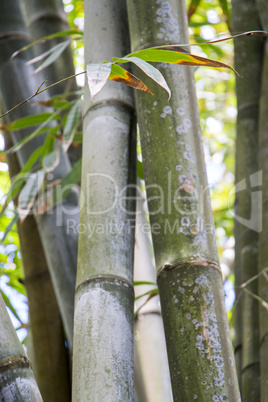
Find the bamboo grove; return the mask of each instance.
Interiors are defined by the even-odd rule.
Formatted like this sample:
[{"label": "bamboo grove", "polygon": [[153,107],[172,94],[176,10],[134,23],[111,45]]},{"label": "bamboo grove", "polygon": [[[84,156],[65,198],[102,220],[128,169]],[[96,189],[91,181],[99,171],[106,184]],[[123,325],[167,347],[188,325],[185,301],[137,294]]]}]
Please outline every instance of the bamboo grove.
[{"label": "bamboo grove", "polygon": [[[13,279],[14,287],[24,285],[27,292],[29,311],[27,354],[21,344],[12,325],[4,303],[17,315],[5,291],[0,301],[0,399],[4,401],[192,401],[265,401],[267,384],[267,250],[266,195],[268,190],[266,169],[267,101],[267,51],[268,7],[264,0],[216,1],[226,28],[234,40],[235,55],[234,68],[217,57],[209,58],[189,46],[189,22],[202,6],[202,1],[166,0],[98,0],[69,0],[0,1],[0,128],[5,140],[5,149],[0,156],[8,165],[11,184],[3,205],[0,220],[13,202],[14,217],[3,235],[3,245],[13,225],[17,224],[23,268],[23,279]],[[225,297],[209,189],[194,76],[196,66],[200,72],[207,67],[221,69],[236,77],[237,110],[235,213],[234,223],[236,300],[234,304],[234,340],[232,344],[225,307]],[[84,30],[69,28],[65,11],[67,5],[79,11],[73,20],[84,14]],[[84,50],[85,70],[75,74],[72,42]],[[85,89],[77,87],[75,76],[85,74]],[[205,43],[212,55],[217,55],[217,41]]]}]

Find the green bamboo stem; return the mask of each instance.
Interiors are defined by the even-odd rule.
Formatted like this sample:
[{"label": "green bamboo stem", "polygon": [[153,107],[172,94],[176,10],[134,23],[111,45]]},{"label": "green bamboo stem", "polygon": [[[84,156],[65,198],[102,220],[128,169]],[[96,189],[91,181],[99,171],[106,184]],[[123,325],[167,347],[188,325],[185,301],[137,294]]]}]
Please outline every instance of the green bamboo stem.
[{"label": "green bamboo stem", "polygon": [[[59,305],[70,350],[72,350],[73,317],[74,301],[74,286],[76,274],[77,244],[77,233],[73,230],[68,230],[70,219],[73,227],[78,224],[79,218],[77,195],[72,191],[69,196],[59,205],[46,213],[37,217],[37,224],[47,260],[56,295]],[[26,39],[28,34],[23,21],[18,1],[0,2],[0,25],[1,29],[0,52],[0,85],[2,109],[7,110],[35,92],[42,81],[42,77],[33,77],[33,67],[24,65],[26,61],[32,58],[31,52],[21,53],[11,61],[10,56],[17,50],[29,43]],[[44,142],[44,136],[39,136],[18,151],[17,155],[21,168],[25,164],[34,150]],[[43,107],[33,107],[28,103],[13,111],[12,115],[7,115],[8,121],[28,115],[44,111]],[[55,179],[59,179],[65,176],[70,169],[70,163],[68,157],[62,154],[60,164],[53,173]],[[12,140],[15,144],[30,133],[29,128],[11,133]],[[45,93],[36,99],[43,100],[47,99]]]},{"label": "green bamboo stem", "polygon": [[[189,67],[159,64],[160,71],[163,73],[173,93],[170,102],[160,88],[146,81],[155,96],[136,92],[136,104],[140,130],[144,170],[158,277],[158,281],[167,346],[174,401],[222,399],[240,400],[232,348],[228,331],[228,324],[225,309],[221,273],[219,266],[209,194],[207,183],[199,122],[199,115],[194,87],[193,72]],[[185,43],[188,39],[187,34],[188,28],[184,2],[158,0],[157,2],[127,1],[132,51],[161,44]]]},{"label": "green bamboo stem", "polygon": [[[47,1],[37,0],[23,0],[22,3],[25,19],[30,33],[33,40],[58,32],[68,30],[69,28],[66,15],[64,9],[62,0],[51,0]],[[60,80],[75,74],[72,49],[70,44],[56,61],[47,67],[44,71],[44,76],[47,81],[47,85],[52,84]],[[59,85],[51,87],[49,91],[50,96],[61,94],[65,92],[77,90],[77,87],[75,77],[67,81],[62,81]],[[39,55],[51,48],[62,41],[68,39],[55,38],[55,39],[45,42],[39,44],[34,47],[35,54]],[[81,146],[76,148],[71,146],[68,150],[68,154],[71,164],[74,164],[77,160],[81,158]]]},{"label": "green bamboo stem", "polygon": [[[234,316],[234,326],[235,330],[234,345],[234,353],[239,386],[241,390],[242,382],[242,350],[243,346],[242,342],[243,332],[242,320],[243,312],[242,305],[243,295],[240,294],[241,290],[240,287],[242,283],[241,257],[240,253],[241,247],[240,229],[240,225],[236,220],[234,223],[235,249],[234,273],[235,277],[235,293]],[[236,201],[234,209],[236,214],[240,217],[239,207]],[[238,148],[236,152],[238,152]]]},{"label": "green bamboo stem", "polygon": [[[35,220],[33,216],[28,216],[24,221],[17,224],[20,241],[20,248],[22,256],[25,278],[25,286],[27,291],[29,310],[29,320],[31,324],[31,330],[34,359],[34,371],[39,388],[44,401],[52,402],[62,400],[66,401],[71,400],[70,383],[67,353],[64,343],[65,341],[60,314],[43,249]],[[9,173],[11,178],[21,171],[15,154],[10,154],[8,157]],[[7,133],[5,136],[5,145],[6,149],[12,146],[11,139]]]},{"label": "green bamboo stem", "polygon": [[0,315],[1,319],[0,332],[0,400],[4,402],[17,401],[26,402],[31,401],[42,402],[42,398],[33,374],[30,363],[18,338],[14,328],[11,322],[1,295],[0,296]]},{"label": "green bamboo stem", "polygon": [[[62,0],[49,0],[45,1],[39,0],[22,0],[22,9],[31,37],[35,40],[54,33],[68,30],[69,28]],[[71,46],[68,46],[61,56],[52,64],[44,70],[44,76],[48,81],[48,85],[53,83],[61,79],[74,74],[74,66]],[[39,55],[57,44],[61,41],[66,39],[55,38],[49,41],[41,43],[35,46],[34,50],[36,55]],[[74,78],[71,82],[65,82],[49,91],[53,95],[60,94],[65,92],[67,87],[71,91],[78,89]]]},{"label": "green bamboo stem", "polygon": [[[148,296],[145,296],[135,301],[136,312],[139,308],[138,316],[135,321],[134,334],[134,362],[135,388],[140,401],[157,402],[168,402],[172,400],[171,384],[168,363],[163,323],[161,315],[159,296],[155,296],[144,305]],[[151,245],[148,233],[148,223],[144,211],[145,201],[143,198],[138,198],[137,202],[135,247],[134,270],[134,280],[139,281],[156,282],[156,272],[151,249]],[[135,286],[135,297],[139,296],[156,287],[152,285]]]},{"label": "green bamboo stem", "polygon": [[[117,198],[117,192],[124,190],[128,184],[135,184],[136,176],[135,165],[136,153],[135,137],[136,127],[133,112],[132,90],[124,86],[108,83],[100,94],[90,103],[89,91],[85,89],[82,182],[83,201],[81,205],[78,263],[75,304],[73,380],[73,400],[83,402],[87,400],[106,401],[130,401],[134,400],[133,351],[133,263],[135,214],[135,201],[123,198],[136,194],[130,189]],[[87,0],[85,4],[85,64],[109,59],[116,54],[122,55],[129,52],[129,45],[125,4],[124,0],[102,0],[97,2]]]},{"label": "green bamboo stem", "polygon": [[[267,207],[268,189],[268,180],[267,176],[268,170],[267,160],[268,148],[268,124],[267,120],[268,84],[268,42],[266,38],[264,49],[264,57],[262,75],[261,93],[259,115],[259,168],[262,173],[262,225],[262,230],[259,235],[259,272],[267,268],[268,264],[267,239],[268,230],[267,217],[268,211]],[[267,363],[268,359],[268,313],[266,308],[261,304],[259,304],[260,330],[260,383],[261,388],[260,401],[266,401],[268,390],[267,377],[268,379],[268,367]],[[268,288],[267,277],[260,275],[258,282],[258,294],[261,299],[268,302]],[[263,29],[267,29],[268,23],[267,5],[265,2],[257,1],[260,10],[264,11],[259,14],[262,23]],[[266,14],[262,13],[266,10]]]},{"label": "green bamboo stem", "polygon": [[[242,222],[236,217],[236,233],[238,237],[237,258],[240,264],[240,280],[244,283],[258,273],[258,229],[252,229],[249,222],[258,219],[259,207],[253,199],[255,187],[259,185],[257,176],[259,171],[258,160],[258,123],[263,47],[263,40],[261,36],[249,38],[240,38],[235,41],[235,67],[243,78],[238,78],[236,83],[238,110],[237,124],[236,157],[236,200],[240,218],[245,218]],[[260,373],[259,328],[258,302],[249,293],[244,293],[241,301],[243,310],[238,313],[242,316],[236,316],[240,326],[242,320],[242,364],[241,393],[243,401],[255,401],[260,400],[260,384],[259,379]],[[256,3],[252,0],[241,2],[233,0],[233,33],[242,32],[250,26],[253,30],[261,29]],[[255,294],[258,292],[258,281],[253,281],[248,285],[248,289]],[[239,189],[243,180],[247,180],[247,188],[243,191]],[[236,286],[242,284],[236,281]],[[254,212],[253,205],[257,208]]]}]

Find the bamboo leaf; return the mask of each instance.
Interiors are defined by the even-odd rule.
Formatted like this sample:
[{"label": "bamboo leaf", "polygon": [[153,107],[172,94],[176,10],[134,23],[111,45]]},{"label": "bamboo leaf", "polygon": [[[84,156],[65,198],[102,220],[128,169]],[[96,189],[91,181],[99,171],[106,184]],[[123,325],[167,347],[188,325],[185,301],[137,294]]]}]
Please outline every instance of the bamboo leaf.
[{"label": "bamboo leaf", "polygon": [[190,20],[190,19],[195,12],[201,1],[202,0],[191,0],[191,2],[189,6],[187,14],[188,14],[188,20]]},{"label": "bamboo leaf", "polygon": [[[123,83],[129,86],[149,93],[153,95],[152,93],[146,85],[139,79],[120,66],[116,64],[112,64],[112,69],[109,78],[111,80]],[[115,59],[117,60],[121,60],[119,59],[113,58],[113,60]]]},{"label": "bamboo leaf", "polygon": [[20,53],[38,44],[52,39],[66,36],[70,36],[77,35],[81,37],[83,37],[84,34],[83,31],[73,30],[69,30],[67,31],[63,31],[54,33],[50,35],[45,36],[20,49],[12,54],[11,58],[13,58],[17,56]]},{"label": "bamboo leaf", "polygon": [[43,145],[42,146],[42,152],[40,158],[42,161],[45,156],[53,151],[55,143],[55,138],[53,136],[47,135]]},{"label": "bamboo leaf", "polygon": [[0,217],[2,216],[8,205],[11,201],[15,199],[26,179],[26,173],[28,172],[39,157],[43,151],[43,146],[39,147],[33,152],[28,160],[20,172],[12,181],[11,186],[7,194],[5,195],[6,199],[4,204],[0,213]]},{"label": "bamboo leaf", "polygon": [[171,92],[167,84],[165,79],[159,70],[154,67],[150,64],[140,58],[134,56],[132,57],[123,57],[121,60],[134,63],[136,65],[148,76],[156,82],[168,92],[169,98],[170,100]]},{"label": "bamboo leaf", "polygon": [[83,133],[79,132],[76,132],[73,139],[73,142],[78,143],[82,143],[83,139]]},{"label": "bamboo leaf", "polygon": [[[191,54],[173,50],[153,49],[144,49],[127,56],[127,58],[135,56],[140,58],[143,60],[150,62],[158,62],[162,63],[162,62],[174,64],[179,64],[195,66],[221,67],[224,67],[232,70],[236,72],[232,67],[224,63],[220,62],[214,60]],[[173,48],[176,49],[175,45]]]},{"label": "bamboo leaf", "polygon": [[[30,60],[26,63],[24,64],[29,65],[30,65],[42,60],[48,56],[52,53],[54,54],[55,52],[60,51],[60,54],[57,55],[59,56],[65,48],[71,43],[71,42],[70,38],[69,40],[59,43],[43,53],[36,57]],[[63,46],[64,49],[62,50],[61,50]],[[66,46],[65,45],[66,43]]]},{"label": "bamboo leaf", "polygon": [[140,179],[144,179],[143,165],[141,161],[137,160],[137,175]]},{"label": "bamboo leaf", "polygon": [[18,211],[21,221],[23,221],[31,211],[33,205],[37,195],[43,184],[45,177],[46,173],[44,169],[40,169],[40,170],[31,174],[28,178],[25,185],[21,191],[19,196],[18,203]]},{"label": "bamboo leaf", "polygon": [[50,55],[34,72],[34,75],[38,73],[51,64],[55,61],[57,60],[57,59],[69,45],[71,42],[71,40],[67,40],[67,41],[60,43],[54,47],[54,51]]},{"label": "bamboo leaf", "polygon": [[46,173],[53,172],[58,165],[60,161],[60,152],[58,148],[55,148],[53,151],[43,157],[42,164],[43,167]]},{"label": "bamboo leaf", "polygon": [[147,295],[158,295],[159,293],[158,288],[153,288],[155,289],[152,289],[140,295],[135,297],[135,301],[138,300],[143,297]]},{"label": "bamboo leaf", "polygon": [[63,136],[64,140],[63,148],[66,153],[72,141],[78,125],[80,121],[82,114],[82,104],[81,99],[78,99],[73,106],[69,112],[67,116],[66,122],[64,128]]},{"label": "bamboo leaf", "polygon": [[[36,125],[41,124],[47,120],[54,113],[48,113],[50,112],[44,113],[37,114],[23,117],[5,125],[0,126],[0,129],[8,130],[12,130],[12,131],[16,130],[30,127]],[[54,115],[54,119],[60,118],[59,117],[59,115]]]},{"label": "bamboo leaf", "polygon": [[14,152],[18,151],[20,149],[27,143],[34,138],[48,131],[48,129],[44,127],[39,127],[39,128],[29,135],[24,138],[19,142],[10,148],[6,151],[2,151],[0,154],[2,154],[2,153],[7,155]]},{"label": "bamboo leaf", "polygon": [[156,286],[156,283],[155,282],[141,281],[134,281],[134,286],[147,285],[152,285]]},{"label": "bamboo leaf", "polygon": [[219,0],[219,2],[220,4],[226,19],[227,24],[229,29],[230,29],[230,20],[231,20],[230,16],[230,12],[227,0]]},{"label": "bamboo leaf", "polygon": [[[67,104],[57,111],[51,114],[50,115],[35,131],[24,138],[19,142],[10,148],[2,153],[9,154],[17,151],[20,149],[27,143],[34,138],[43,133],[49,131],[49,128],[46,128],[47,125],[55,119],[59,117],[59,112],[60,112],[67,108]],[[51,128],[54,129],[55,127]]]},{"label": "bamboo leaf", "polygon": [[18,212],[17,214],[16,212],[12,220],[8,225],[5,230],[5,232],[3,238],[1,239],[1,243],[2,245],[8,235],[9,233],[12,229],[14,225],[15,224],[16,224],[19,218]]},{"label": "bamboo leaf", "polygon": [[110,63],[103,63],[95,64],[91,63],[87,65],[87,75],[89,88],[91,96],[91,100],[92,99],[99,93],[106,83],[110,75],[112,67],[112,63],[108,62]]},{"label": "bamboo leaf", "polygon": [[16,311],[16,310],[11,302],[9,298],[3,290],[1,290],[1,293],[4,301],[6,305],[17,319],[21,324],[22,322]]},{"label": "bamboo leaf", "polygon": [[81,173],[82,159],[79,159],[73,166],[70,172],[62,179],[60,183],[58,181],[56,185],[60,184],[60,187],[56,186],[55,185],[53,189],[49,196],[49,199],[46,200],[46,209],[48,209],[61,202],[70,192],[73,186],[78,183],[81,179]]}]

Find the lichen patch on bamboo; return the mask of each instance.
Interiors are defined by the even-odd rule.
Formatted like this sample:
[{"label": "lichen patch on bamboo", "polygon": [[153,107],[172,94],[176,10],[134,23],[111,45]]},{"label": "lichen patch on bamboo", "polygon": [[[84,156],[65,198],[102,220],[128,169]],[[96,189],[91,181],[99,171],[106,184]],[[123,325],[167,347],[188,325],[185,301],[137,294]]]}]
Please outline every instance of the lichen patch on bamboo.
[{"label": "lichen patch on bamboo", "polygon": [[164,0],[156,0],[156,4],[160,5],[156,11],[156,16],[157,14],[156,20],[161,26],[157,35],[158,38],[162,40],[173,41],[177,41],[180,36],[180,33],[178,19],[173,16],[173,12],[170,3]]}]

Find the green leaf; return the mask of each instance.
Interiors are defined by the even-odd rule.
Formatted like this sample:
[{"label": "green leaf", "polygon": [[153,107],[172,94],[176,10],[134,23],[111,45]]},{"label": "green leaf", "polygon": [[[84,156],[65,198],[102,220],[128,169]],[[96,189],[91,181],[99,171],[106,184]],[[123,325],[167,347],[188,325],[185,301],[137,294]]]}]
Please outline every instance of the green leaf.
[{"label": "green leaf", "polygon": [[47,154],[43,157],[42,164],[43,167],[46,173],[53,172],[58,165],[60,161],[60,152],[59,148],[55,148],[51,153]]},{"label": "green leaf", "polygon": [[153,288],[155,289],[152,289],[140,295],[135,297],[135,301],[138,300],[143,297],[147,295],[158,295],[159,293],[159,292],[158,288]]},{"label": "green leaf", "polygon": [[56,118],[55,116],[59,117],[59,112],[60,112],[67,108],[67,104],[60,109],[54,113],[50,114],[50,117],[45,120],[35,131],[24,138],[19,142],[10,148],[6,151],[0,152],[0,156],[3,152],[3,154],[10,154],[10,153],[18,151],[20,149],[27,143],[34,138],[43,133],[48,131],[49,129],[45,127]]},{"label": "green leaf", "polygon": [[123,59],[133,63],[137,65],[143,72],[157,83],[166,90],[169,96],[168,100],[171,96],[171,92],[170,89],[167,84],[165,79],[159,70],[154,67],[150,64],[140,58],[136,57],[124,57]]},{"label": "green leaf", "polygon": [[49,135],[47,135],[43,145],[42,146],[43,150],[42,148],[41,160],[43,160],[44,156],[52,152],[54,148],[55,142],[55,138]]},{"label": "green leaf", "polygon": [[69,112],[67,116],[66,123],[65,123],[63,135],[65,144],[63,146],[65,153],[68,149],[71,143],[82,116],[82,104],[81,99],[78,99],[73,106]]},{"label": "green leaf", "polygon": [[28,178],[25,185],[21,191],[19,196],[18,205],[18,211],[21,221],[23,221],[31,211],[33,205],[37,195],[42,186],[44,182],[45,177],[45,173],[46,173],[44,169],[40,169],[40,170],[31,174]]},{"label": "green leaf", "polygon": [[82,143],[83,139],[83,133],[79,132],[76,132],[73,139],[73,142]]},{"label": "green leaf", "polygon": [[17,176],[12,179],[11,186],[7,194],[6,195],[6,200],[4,205],[1,211],[0,216],[1,217],[10,202],[15,199],[21,188],[26,180],[27,179],[26,174],[31,168],[41,154],[43,150],[43,146],[39,147],[33,152],[28,160]]},{"label": "green leaf", "polygon": [[188,20],[189,22],[192,16],[196,11],[196,10],[199,5],[201,1],[202,0],[191,0],[191,2],[189,6],[187,14],[188,14]]},{"label": "green leaf", "polygon": [[156,286],[156,283],[152,282],[142,281],[134,281],[134,286],[147,285],[152,285]]},{"label": "green leaf", "polygon": [[138,178],[143,179],[144,179],[143,165],[141,161],[137,160],[137,174]]},{"label": "green leaf", "polygon": [[229,29],[230,29],[230,20],[231,20],[230,16],[230,12],[227,0],[219,0],[219,2],[220,4],[226,19],[227,24]]},{"label": "green leaf", "polygon": [[108,62],[110,63],[104,63],[94,64],[92,63],[87,65],[87,75],[89,88],[91,96],[91,100],[92,99],[99,93],[106,83],[110,75],[112,67],[112,63]]},{"label": "green leaf", "polygon": [[[147,92],[153,95],[152,93],[146,85],[139,79],[120,66],[116,64],[112,64],[112,68],[111,73],[109,77],[109,79],[114,81],[124,83],[124,84],[134,88],[137,89]],[[113,58],[113,60],[119,60],[121,59]]]},{"label": "green leaf", "polygon": [[43,70],[43,69],[47,67],[55,61],[57,60],[57,59],[69,45],[71,42],[71,40],[67,40],[58,44],[51,49],[50,50],[54,49],[52,54],[51,52],[50,56],[34,71],[34,74],[36,74]]},{"label": "green leaf", "polygon": [[[58,191],[57,187],[54,187],[51,198],[47,203],[49,207],[52,207],[63,200],[70,192],[73,186],[78,183],[81,179],[81,178],[82,157],[74,164],[70,172],[61,180],[60,185],[60,191]],[[63,188],[66,187],[66,191],[62,191]]]},{"label": "green leaf", "polygon": [[[53,113],[39,113],[41,114],[37,114],[23,117],[23,118],[16,120],[10,123],[0,127],[1,129],[8,130],[16,130],[25,128],[44,123],[48,118],[52,116]],[[54,115],[54,119],[58,119],[60,115]]]},{"label": "green leaf", "polygon": [[16,212],[12,220],[8,225],[5,230],[5,232],[3,238],[1,239],[1,243],[2,245],[8,235],[9,233],[12,229],[14,225],[15,224],[16,224],[19,218],[19,214],[17,213]]},{"label": "green leaf", "polygon": [[[67,31],[62,31],[54,33],[50,35],[45,36],[20,49],[19,50],[12,54],[11,58],[13,58],[17,56],[20,53],[40,43],[56,38],[60,37],[77,35],[81,37],[83,37],[84,34],[83,31],[73,30],[69,30]],[[77,37],[76,40],[78,39]]]},{"label": "green leaf", "polygon": [[[127,58],[134,56],[146,61],[151,62],[158,62],[162,63],[162,62],[174,64],[178,64],[196,66],[220,67],[224,67],[236,71],[232,67],[224,63],[219,62],[211,59],[209,59],[188,53],[181,52],[173,50],[153,49],[144,49],[139,51],[138,51],[127,56]],[[176,49],[175,45],[173,48]]]},{"label": "green leaf", "polygon": [[2,289],[1,292],[1,293],[4,301],[6,305],[11,311],[13,314],[17,319],[21,324],[22,322],[16,311],[16,310],[8,297]]},{"label": "green leaf", "polygon": [[67,40],[67,41],[59,43],[46,51],[38,56],[30,60],[26,63],[24,64],[29,65],[30,65],[42,60],[46,57],[52,53],[53,53],[59,49],[61,49],[62,45],[65,43],[71,44],[71,40]]}]

